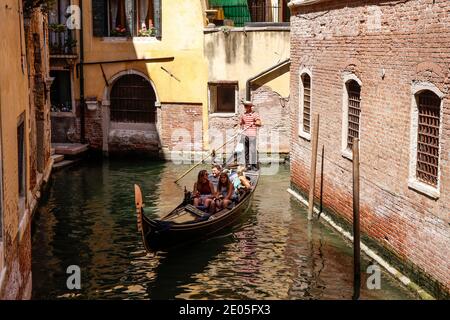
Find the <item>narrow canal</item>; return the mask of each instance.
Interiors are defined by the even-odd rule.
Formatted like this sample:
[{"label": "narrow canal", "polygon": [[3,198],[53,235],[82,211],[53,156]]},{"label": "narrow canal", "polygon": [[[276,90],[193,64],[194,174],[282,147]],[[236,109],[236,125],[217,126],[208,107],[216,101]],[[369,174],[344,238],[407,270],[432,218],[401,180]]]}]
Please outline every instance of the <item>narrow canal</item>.
[{"label": "narrow canal", "polygon": [[[136,228],[134,205],[133,183],[140,184],[144,193],[147,216],[158,216],[168,212],[182,200],[184,184],[191,188],[195,177],[194,171],[177,185],[172,180],[189,167],[160,162],[120,160],[110,160],[86,163],[54,173],[49,192],[37,211],[33,225],[32,262],[34,299],[76,298],[81,299],[352,299],[352,248],[330,227],[319,222],[308,225],[306,218],[306,208],[291,198],[286,191],[289,185],[289,166],[281,166],[278,175],[262,177],[249,210],[234,227],[226,230],[216,237],[173,252],[147,255]],[[380,290],[368,290],[365,285],[368,274],[363,273],[361,299],[410,299],[415,297],[383,271]],[[66,285],[67,277],[66,268],[75,264],[81,268],[81,290],[70,291]],[[370,263],[366,258],[362,263],[364,271]]]}]

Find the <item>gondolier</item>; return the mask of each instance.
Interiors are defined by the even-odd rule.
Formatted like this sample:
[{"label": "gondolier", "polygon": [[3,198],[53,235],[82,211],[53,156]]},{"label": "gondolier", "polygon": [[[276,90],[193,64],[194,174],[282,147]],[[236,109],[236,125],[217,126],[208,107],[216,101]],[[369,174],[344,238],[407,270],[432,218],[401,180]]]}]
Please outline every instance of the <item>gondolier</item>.
[{"label": "gondolier", "polygon": [[245,154],[245,165],[248,170],[258,170],[257,163],[258,163],[257,158],[256,144],[257,142],[257,128],[261,126],[261,122],[259,114],[253,110],[253,103],[250,101],[243,101],[245,111],[240,118],[240,122],[241,128],[247,128],[242,135],[242,142],[244,146]]}]

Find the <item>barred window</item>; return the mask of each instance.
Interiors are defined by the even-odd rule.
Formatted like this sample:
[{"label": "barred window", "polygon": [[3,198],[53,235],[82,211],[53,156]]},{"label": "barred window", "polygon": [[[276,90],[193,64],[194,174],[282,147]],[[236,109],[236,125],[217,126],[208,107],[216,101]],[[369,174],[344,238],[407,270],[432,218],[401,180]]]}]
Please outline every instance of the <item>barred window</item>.
[{"label": "barred window", "polygon": [[155,106],[156,100],[156,95],[150,83],[146,79],[139,75],[133,74],[128,74],[119,78],[112,87],[111,96],[110,119],[114,122],[150,123],[155,123],[156,119],[156,110]]},{"label": "barred window", "polygon": [[418,107],[418,125],[417,148],[417,156],[416,175],[418,180],[432,186],[437,186],[438,182],[439,150],[439,138],[440,116],[440,98],[435,94],[428,90],[426,90],[416,94],[416,98]]},{"label": "barred window", "polygon": [[360,123],[361,105],[360,107],[361,100],[360,95],[361,91],[361,87],[355,80],[351,80],[346,84],[348,96],[348,125],[347,144],[347,148],[351,150],[353,146],[353,139],[359,138]]},{"label": "barred window", "polygon": [[305,74],[302,75],[303,93],[303,131],[307,133],[310,133],[311,123],[311,79],[309,75],[305,73]]}]

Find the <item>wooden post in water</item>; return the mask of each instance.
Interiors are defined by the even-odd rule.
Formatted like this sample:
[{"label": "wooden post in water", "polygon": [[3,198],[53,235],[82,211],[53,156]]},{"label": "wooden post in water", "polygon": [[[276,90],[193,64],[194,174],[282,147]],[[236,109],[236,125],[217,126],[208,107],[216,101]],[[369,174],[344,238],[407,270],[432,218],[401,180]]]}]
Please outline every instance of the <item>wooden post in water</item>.
[{"label": "wooden post in water", "polygon": [[360,296],[361,279],[360,254],[360,209],[359,211],[360,189],[359,154],[359,139],[354,137],[353,142],[353,208],[353,235],[354,257],[354,287],[353,300],[358,300]]},{"label": "wooden post in water", "polygon": [[320,190],[320,205],[318,218],[320,218],[320,214],[322,213],[323,209],[323,187],[324,163],[324,145],[322,146],[321,163],[321,173]]},{"label": "wooden post in water", "polygon": [[316,172],[317,156],[318,146],[319,124],[319,114],[316,114],[314,122],[313,132],[312,139],[312,151],[311,156],[310,179],[309,201],[308,216],[308,220],[312,220],[314,204],[314,194],[315,184]]}]

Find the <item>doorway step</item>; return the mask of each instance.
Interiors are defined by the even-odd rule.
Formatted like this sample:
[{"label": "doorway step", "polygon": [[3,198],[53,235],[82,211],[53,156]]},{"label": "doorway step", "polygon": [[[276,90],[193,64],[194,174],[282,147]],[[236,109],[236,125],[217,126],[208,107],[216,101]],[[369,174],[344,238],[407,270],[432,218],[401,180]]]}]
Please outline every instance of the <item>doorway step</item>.
[{"label": "doorway step", "polygon": [[57,170],[71,166],[81,161],[84,156],[87,152],[89,148],[89,144],[71,143],[53,143],[51,148],[54,150],[54,154],[52,150],[52,157],[54,161],[53,169]]}]

